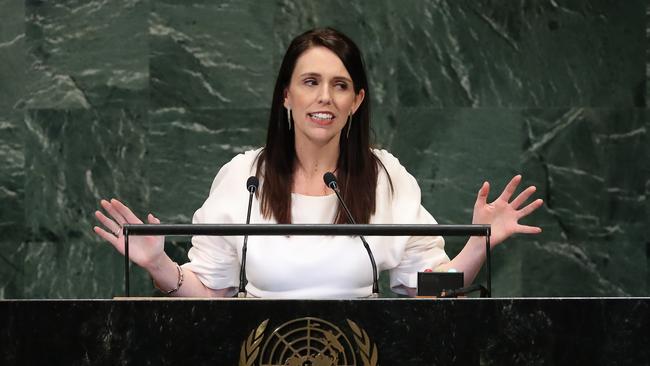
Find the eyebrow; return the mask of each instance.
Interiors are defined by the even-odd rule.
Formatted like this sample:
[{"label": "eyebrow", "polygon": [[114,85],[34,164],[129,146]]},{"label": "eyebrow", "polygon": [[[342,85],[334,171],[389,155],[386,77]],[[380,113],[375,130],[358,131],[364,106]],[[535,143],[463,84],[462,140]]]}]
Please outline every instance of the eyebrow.
[{"label": "eyebrow", "polygon": [[[322,77],[321,74],[316,73],[312,72],[307,72],[309,73],[304,73],[298,76],[300,77],[300,78],[308,76],[317,77]],[[351,81],[349,78],[341,76],[336,76],[332,79],[337,80],[342,80],[352,83],[352,79]]]}]

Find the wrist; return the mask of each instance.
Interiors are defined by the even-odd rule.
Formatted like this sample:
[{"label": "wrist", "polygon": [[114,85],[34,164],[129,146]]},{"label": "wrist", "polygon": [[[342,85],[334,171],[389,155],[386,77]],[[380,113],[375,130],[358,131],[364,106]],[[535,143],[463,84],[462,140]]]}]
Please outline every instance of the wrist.
[{"label": "wrist", "polygon": [[169,256],[164,253],[144,264],[142,266],[151,276],[155,278],[157,273],[159,273],[174,263]]},{"label": "wrist", "polygon": [[[485,237],[473,236],[472,235],[468,241],[465,246],[466,249],[470,250],[475,253],[485,255],[486,246],[485,248],[486,239]],[[490,250],[492,249],[491,247]]]},{"label": "wrist", "polygon": [[172,262],[174,267],[175,267],[178,275],[175,287],[171,288],[171,287],[163,289],[156,281],[156,280],[152,278],[152,280],[154,287],[166,295],[171,295],[175,293],[179,290],[183,283],[184,279],[184,273],[181,267],[178,263],[174,262]]}]

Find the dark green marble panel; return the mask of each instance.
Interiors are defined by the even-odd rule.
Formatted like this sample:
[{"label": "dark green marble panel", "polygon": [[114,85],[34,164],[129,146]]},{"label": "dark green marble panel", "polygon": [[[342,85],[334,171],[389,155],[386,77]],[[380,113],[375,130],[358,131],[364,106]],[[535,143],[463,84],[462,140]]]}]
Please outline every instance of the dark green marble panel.
[{"label": "dark green marble panel", "polygon": [[[646,77],[644,82],[645,84],[645,93],[646,107],[650,106],[650,83],[647,82],[650,77],[650,47],[647,46],[650,45],[650,24],[646,21],[645,30],[646,28],[646,35],[644,47],[646,58]],[[646,7],[646,20],[650,16],[650,2],[647,2]]]},{"label": "dark green marble panel", "polygon": [[[163,222],[174,223],[191,223],[193,214],[203,203],[207,197],[213,180],[220,168],[238,154],[264,145],[268,113],[267,109],[205,109],[187,110],[183,108],[165,108],[150,111],[150,129],[148,136],[147,169],[151,196],[149,209]],[[190,244],[189,238],[174,238],[167,238],[166,251],[176,260],[182,263],[188,260],[186,254]]]},{"label": "dark green marble panel", "polygon": [[[522,172],[527,183],[536,184],[548,204],[526,222],[543,226],[544,233],[536,237],[515,237],[494,251],[494,283],[496,296],[591,295],[638,295],[650,292],[650,170],[647,137],[650,122],[641,107],[647,105],[647,1],[539,1],[517,2],[450,0],[358,2],[285,0],[276,2],[193,0],[189,2],[130,0],[103,2],[57,2],[0,0],[0,249],[0,297],[108,297],[122,292],[122,258],[92,236],[93,212],[100,197],[122,197],[141,217],[151,210],[166,222],[187,222],[205,198],[218,168],[239,152],[262,144],[272,89],[282,55],[291,38],[310,27],[331,25],[351,36],[363,50],[370,78],[376,143],[397,155],[422,185],[424,204],[441,223],[468,223],[477,190],[483,180],[492,182],[492,198],[513,174]],[[183,261],[189,240],[172,240],[167,248],[174,258]],[[140,270],[134,277],[135,294],[151,294],[150,282]],[[465,238],[448,238],[449,254],[459,251]]]},{"label": "dark green marble panel", "polygon": [[[25,168],[25,207],[29,240],[21,250],[25,261],[24,297],[108,297],[122,293],[122,257],[105,243],[96,238],[91,228],[97,223],[93,215],[101,198],[120,197],[139,214],[148,208],[150,191],[145,172],[147,120],[142,110],[132,109],[96,109],[89,111],[42,110],[29,112],[26,117]],[[144,276],[138,271],[136,283],[145,284]],[[144,287],[135,287],[136,294]]]},{"label": "dark green marble panel", "polygon": [[59,238],[81,229],[79,218],[85,219],[101,198],[120,197],[129,201],[136,210],[147,206],[150,192],[144,173],[146,146],[147,119],[142,110],[113,109],[88,111],[44,110],[28,112],[26,119],[26,210],[32,213],[29,217],[28,226],[33,233],[49,233]]},{"label": "dark green marble panel", "polygon": [[30,69],[29,93],[25,102],[29,108],[89,108],[105,106],[133,106],[147,100],[149,79],[148,60],[147,18],[149,10],[148,0],[125,0],[98,2],[70,1],[66,2],[46,2],[35,0],[26,0],[26,31]]},{"label": "dark green marble panel", "polygon": [[522,158],[524,169],[537,181],[546,200],[546,206],[537,219],[546,231],[526,248],[524,282],[533,286],[524,291],[523,295],[605,295],[612,296],[645,294],[647,289],[648,255],[644,238],[647,234],[648,226],[646,185],[647,181],[648,142],[645,110],[639,109],[615,110],[574,108],[558,110],[528,110],[524,115],[526,138],[524,154]]},{"label": "dark green marble panel", "polygon": [[[521,169],[520,159],[521,147],[521,116],[518,110],[461,108],[457,109],[400,108],[395,117],[397,122],[389,141],[385,145],[417,179],[421,187],[423,204],[440,224],[465,224],[471,222],[473,209],[478,190],[485,180],[491,183],[491,199],[496,198],[510,178],[519,173],[524,174],[525,183],[534,184]],[[519,248],[527,238],[521,238],[522,243],[512,239],[494,250],[492,275],[495,296],[516,296],[521,290],[521,252]],[[461,250],[467,238],[449,236],[446,240],[446,250],[452,258]]]},{"label": "dark green marble panel", "polygon": [[213,180],[220,168],[237,154],[263,146],[265,140],[268,115],[267,109],[214,109],[188,110],[180,108],[169,108],[150,111],[150,128],[148,135],[147,169],[151,196],[151,208],[161,220],[169,222],[190,223],[195,210],[201,206],[207,197]]},{"label": "dark green marble panel", "polygon": [[0,113],[4,113],[15,106],[24,93],[25,73],[25,54],[24,7],[24,2],[21,0],[0,0],[0,9],[2,9],[0,16]]},{"label": "dark green marble panel", "polygon": [[24,18],[25,8],[23,0],[0,0],[0,298],[12,298],[21,296],[21,289],[19,283],[23,273],[22,261],[17,252],[18,247],[25,237],[24,222],[24,154],[22,142],[23,134],[23,112],[15,109],[24,93],[25,73],[25,41]]},{"label": "dark green marble panel", "polygon": [[514,4],[500,1],[420,1],[365,3],[301,1],[288,1],[278,8],[275,18],[276,30],[281,44],[287,44],[292,36],[314,26],[335,26],[357,40],[365,53],[371,76],[371,83],[378,91],[381,103],[396,97],[400,106],[470,107],[563,107],[572,105],[625,107],[644,106],[644,79],[645,57],[640,51],[645,45],[645,1],[635,0],[622,5],[616,2],[600,1],[557,2],[537,1]]},{"label": "dark green marble panel", "polygon": [[19,111],[0,111],[0,298],[11,298],[20,296],[21,290],[17,283],[23,273],[22,259],[17,253],[18,246],[25,240],[24,219],[25,219],[24,200],[24,154],[22,142],[24,130],[22,122],[23,113]]},{"label": "dark green marble panel", "polygon": [[[115,296],[124,296],[123,273],[124,260],[109,244],[95,240],[90,232],[79,237],[69,237],[64,240],[58,240],[31,241],[22,245],[19,249],[19,253],[24,259],[24,275],[22,279],[23,293],[21,297],[26,298],[111,298]],[[135,266],[131,273],[131,296],[151,296],[156,295],[147,273]]]},{"label": "dark green marble panel", "polygon": [[[645,239],[644,239],[646,250],[646,267],[647,271],[646,280],[646,294],[650,294],[650,225],[647,224],[650,220],[650,164],[645,164],[645,216],[646,220],[645,231]],[[646,108],[646,114],[645,123],[646,135],[650,130],[650,121]],[[646,147],[646,156],[640,159],[650,160],[650,148]]]},{"label": "dark green marble panel", "polygon": [[275,48],[271,24],[274,2],[244,1],[225,1],[215,2],[195,0],[182,2],[153,0],[150,16],[149,36],[151,51],[151,104],[156,107],[167,107],[176,106],[193,109],[222,107],[229,108],[267,108],[272,92],[274,76],[273,55]]},{"label": "dark green marble panel", "polygon": [[[538,197],[545,199],[547,205],[522,222],[541,226],[545,232],[538,236],[517,236],[495,249],[493,273],[496,296],[526,295],[531,296],[560,295],[641,295],[647,287],[648,257],[646,252],[647,222],[647,130],[644,109],[568,109],[556,110],[452,109],[402,108],[395,119],[404,123],[397,123],[385,144],[420,182],[425,207],[443,224],[469,223],[479,184],[485,180],[492,182],[491,199],[495,199],[509,178],[518,172],[524,175],[524,183],[538,186]],[[447,238],[447,249],[452,256],[462,248],[465,238]],[[566,276],[578,276],[574,281]]]},{"label": "dark green marble panel", "polygon": [[[646,41],[645,45],[646,63],[646,107],[650,106],[650,83],[647,82],[650,77],[650,24],[646,23]],[[650,225],[646,225],[645,240],[647,264],[648,269],[646,279],[646,293],[650,293]],[[650,164],[646,164],[645,170],[646,176],[646,188],[645,192],[646,202],[646,210],[645,217],[650,219]],[[646,131],[650,131],[650,120],[649,116],[645,116],[646,123],[645,125]],[[649,19],[650,13],[650,2],[647,2],[646,9],[646,18]],[[650,155],[649,151],[647,155]]]}]

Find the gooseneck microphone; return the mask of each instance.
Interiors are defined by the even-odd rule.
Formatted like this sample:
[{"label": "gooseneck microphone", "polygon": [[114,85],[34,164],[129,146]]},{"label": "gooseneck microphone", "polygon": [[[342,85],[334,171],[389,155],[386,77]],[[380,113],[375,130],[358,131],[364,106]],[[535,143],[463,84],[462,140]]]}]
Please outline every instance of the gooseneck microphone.
[{"label": "gooseneck microphone", "polygon": [[[334,174],[330,172],[326,172],[323,177],[325,184],[334,191],[338,199],[341,206],[343,207],[348,219],[348,222],[352,224],[356,224],[356,223],[351,213],[340,195],[340,191],[338,187],[336,178]],[[372,294],[371,297],[379,297],[378,281],[378,277],[376,263],[372,252],[368,244],[363,235],[359,235],[360,238],[367,252],[372,266],[373,276]]]},{"label": "gooseneck microphone", "polygon": [[[247,283],[246,272],[246,263],[247,247],[248,235],[245,235],[242,250],[242,260],[240,270],[240,279],[238,295],[241,298],[246,297],[246,292],[245,288]],[[246,188],[249,192],[249,196],[248,209],[246,219],[246,224],[250,224],[250,220],[251,212],[252,202],[254,194],[258,188],[259,184],[258,177],[252,176],[247,179]]]}]

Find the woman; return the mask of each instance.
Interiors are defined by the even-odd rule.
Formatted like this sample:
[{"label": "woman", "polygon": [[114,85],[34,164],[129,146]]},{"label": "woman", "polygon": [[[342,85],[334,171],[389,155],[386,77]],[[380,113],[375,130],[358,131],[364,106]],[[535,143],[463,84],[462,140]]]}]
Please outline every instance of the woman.
[{"label": "woman", "polygon": [[[308,31],[294,39],[285,54],[275,86],[265,148],[238,155],[221,169],[213,182],[208,199],[194,215],[193,223],[241,223],[245,219],[248,192],[244,188],[247,176],[256,175],[261,179],[260,191],[253,209],[251,223],[343,223],[347,221],[333,192],[322,182],[324,172],[334,172],[345,200],[358,223],[385,224],[395,223],[432,224],[436,221],[421,205],[419,188],[415,180],[389,152],[369,148],[370,102],[368,84],[360,52],[354,43],[344,35],[329,28]],[[366,253],[357,237],[336,237],[318,238],[298,236],[294,237],[249,237],[247,264],[248,292],[250,296],[296,298],[331,297],[363,297],[371,294],[372,274]],[[241,237],[213,237],[195,236],[188,254],[190,262],[180,267],[164,254],[164,237],[135,237],[131,239],[130,256],[133,261],[147,270],[162,291],[177,296],[215,297],[234,295],[238,281],[242,242]],[[462,251],[451,261],[444,252],[444,240],[439,237],[373,237],[368,239],[380,270],[390,270],[391,288],[398,293],[414,295],[417,272],[429,268],[439,271],[454,269],[464,272],[466,285],[473,281],[485,258],[483,239],[471,237]],[[515,233],[540,233],[541,228],[521,225],[517,221],[542,206],[542,199],[523,205],[536,189],[530,186],[510,201],[522,178],[516,175],[496,201],[487,204],[489,185],[486,181],[479,190],[473,214],[473,224],[492,224],[491,242],[493,247]],[[95,227],[94,231],[123,253],[124,242],[120,228],[124,223],[142,223],[127,207],[116,199],[100,201],[110,218],[98,211],[94,214],[105,228]],[[149,223],[160,223],[150,213],[147,219]]]}]

